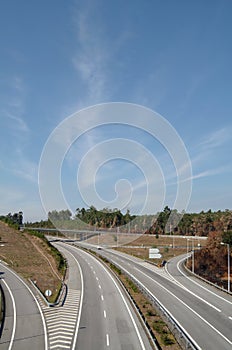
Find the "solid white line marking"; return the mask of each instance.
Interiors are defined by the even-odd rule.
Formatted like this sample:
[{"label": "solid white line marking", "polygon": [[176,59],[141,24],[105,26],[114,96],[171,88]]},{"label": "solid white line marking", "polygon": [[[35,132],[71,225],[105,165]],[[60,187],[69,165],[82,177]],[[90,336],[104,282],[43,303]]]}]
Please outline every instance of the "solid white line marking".
[{"label": "solid white line marking", "polygon": [[70,349],[70,346],[67,346],[63,344],[61,345],[62,344],[55,345],[57,344],[53,345],[50,345],[50,350],[52,349],[56,349],[57,347],[58,350],[63,349]]},{"label": "solid white line marking", "polygon": [[[205,323],[211,328],[218,334],[226,341],[230,344],[232,345],[232,342],[227,338],[211,324],[199,314],[187,304],[180,299],[173,293],[170,291],[165,287],[143,272],[136,268],[136,270],[137,270],[148,278],[152,280],[153,282],[157,284],[167,292],[170,294],[180,302],[191,311]],[[155,298],[155,296],[151,293],[149,289],[145,287],[142,283],[137,280],[136,277],[131,274],[132,277],[139,283]],[[186,333],[188,332],[185,329]],[[188,336],[190,337],[189,333]],[[193,340],[192,337],[191,339]],[[197,346],[199,349],[198,345]]]},{"label": "solid white line marking", "polygon": [[13,327],[10,343],[8,349],[9,350],[11,350],[13,345],[14,338],[16,329],[16,306],[15,302],[14,297],[7,283],[6,283],[4,279],[2,279],[2,280],[6,287],[10,295],[12,301],[13,309]]},{"label": "solid white line marking", "polygon": [[50,342],[51,344],[51,340],[56,339],[60,339],[60,338],[69,340],[70,342],[72,340],[72,336],[66,336],[59,334],[61,335],[55,335],[50,337]]},{"label": "solid white line marking", "polygon": [[[96,261],[104,270],[108,275],[113,282],[117,289],[122,299],[124,304],[126,307],[128,313],[132,322],[140,343],[142,350],[146,350],[145,346],[143,342],[142,338],[136,323],[134,319],[130,309],[127,303],[125,298],[122,293],[118,285],[108,270],[95,258],[92,259],[96,259]],[[86,254],[88,254],[87,252]]]},{"label": "solid white line marking", "polygon": [[110,335],[106,334],[106,345],[109,346],[109,336]]},{"label": "solid white line marking", "polygon": [[60,340],[53,340],[55,341],[50,341],[50,344],[54,344],[58,343],[62,342],[60,343],[70,344],[71,342],[72,341]]},{"label": "solid white line marking", "polygon": [[[80,321],[82,310],[83,300],[84,282],[82,270],[80,265],[78,261],[75,257],[70,251],[66,249],[70,255],[74,258],[75,262],[76,262],[80,272],[81,282],[81,296],[79,308],[78,317],[76,325],[76,328],[73,343],[72,350],[75,350],[77,338],[79,327]],[[65,249],[64,246],[63,248]]]},{"label": "solid white line marking", "polygon": [[72,336],[72,333],[74,332],[70,331],[68,332],[67,330],[57,331],[57,328],[55,333],[54,331],[50,333],[52,334],[52,336],[60,335],[63,334],[61,335],[66,334],[68,336]]},{"label": "solid white line marking", "polygon": [[68,313],[62,313],[54,315],[47,315],[47,319],[50,320],[58,320],[59,318],[59,321],[62,316],[64,322],[65,317],[66,319],[67,317],[69,321],[71,319],[76,320],[77,316],[70,312]]},{"label": "solid white line marking", "polygon": [[[171,275],[167,269],[166,268],[167,273],[177,282],[179,286],[197,298],[208,305],[209,306],[216,310],[216,311],[221,312],[221,310],[204,299],[197,295],[193,292],[189,290],[189,289],[179,282]],[[178,271],[181,273],[180,269],[179,264],[182,260],[181,259],[177,265]]]},{"label": "solid white line marking", "polygon": [[52,332],[52,330],[54,327],[57,331],[62,330],[70,331],[70,329],[72,333],[73,332],[72,329],[73,331],[73,326],[71,325],[72,326],[63,323],[62,321],[61,327],[60,327],[56,325],[52,325],[52,324],[47,326],[50,331]]},{"label": "solid white line marking", "polygon": [[[45,318],[43,314],[42,309],[37,299],[28,286],[15,272],[8,268],[9,267],[4,266],[4,268],[8,270],[12,274],[21,282],[23,283],[23,284],[27,289],[33,298],[39,310],[40,315],[41,317],[44,330],[44,343],[45,349],[43,350],[47,350],[48,348],[48,342],[47,331],[46,327]],[[7,349],[10,350],[10,347]]]},{"label": "solid white line marking", "polygon": [[[187,279],[199,286],[203,289],[207,291],[209,293],[228,303],[232,305],[232,302],[215,293],[209,289],[203,286],[186,275],[179,269],[179,263],[180,263],[187,258],[184,258],[180,260],[178,264],[178,269],[181,274]],[[167,272],[167,269],[166,270]]]},{"label": "solid white line marking", "polygon": [[[101,262],[100,262],[89,254],[85,252],[82,252],[83,255],[86,254],[96,261],[96,263],[100,265],[110,278],[113,282],[117,289],[121,297],[129,315],[132,322],[138,338],[142,350],[146,350],[145,346],[143,342],[142,338],[136,323],[134,319],[130,309],[118,285],[108,270],[103,266]],[[101,294],[101,299],[104,300],[103,294],[102,296]],[[78,250],[78,248],[74,248],[77,250]]]}]

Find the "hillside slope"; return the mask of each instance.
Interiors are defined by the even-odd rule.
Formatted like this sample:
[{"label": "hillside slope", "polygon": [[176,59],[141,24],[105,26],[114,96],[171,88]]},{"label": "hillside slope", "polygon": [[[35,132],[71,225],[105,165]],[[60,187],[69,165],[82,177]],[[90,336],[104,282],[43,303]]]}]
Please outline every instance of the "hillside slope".
[{"label": "hillside slope", "polygon": [[54,296],[57,292],[61,283],[64,268],[60,269],[60,265],[62,258],[45,240],[25,232],[18,231],[8,226],[8,225],[0,221],[0,259],[7,263],[10,267],[26,279],[31,279],[36,282],[37,285],[43,293],[47,289],[52,290]]}]

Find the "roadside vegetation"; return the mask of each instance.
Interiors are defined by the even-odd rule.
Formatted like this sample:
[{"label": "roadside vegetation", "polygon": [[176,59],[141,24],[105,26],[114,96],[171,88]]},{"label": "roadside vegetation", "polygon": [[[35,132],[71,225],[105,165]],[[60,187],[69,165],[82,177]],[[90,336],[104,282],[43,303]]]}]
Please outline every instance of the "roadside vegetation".
[{"label": "roadside vegetation", "polygon": [[0,234],[1,238],[0,255],[0,259],[5,262],[8,266],[14,270],[27,280],[31,280],[43,294],[48,289],[52,291],[52,295],[48,298],[50,302],[54,302],[58,296],[62,283],[66,268],[66,263],[63,257],[58,250],[51,245],[41,233],[37,232],[22,231],[17,228],[14,223],[0,221]]},{"label": "roadside vegetation", "polygon": [[[130,214],[129,209],[124,215],[117,209],[111,210],[107,208],[99,210],[92,206],[88,209],[82,208],[77,208],[76,213],[73,218],[70,211],[64,210],[59,211],[53,210],[48,215],[48,220],[34,224],[43,227],[52,227],[54,223],[59,227],[70,228],[81,228],[81,226],[91,230],[97,229],[102,230],[107,229],[116,231],[119,227],[120,233],[144,233],[141,237],[127,244],[123,243],[121,237],[118,243],[116,235],[114,240],[120,248],[120,250],[143,259],[148,259],[149,248],[154,247],[158,247],[163,258],[152,261],[160,266],[164,260],[166,261],[174,256],[194,250],[195,260],[194,262],[195,272],[201,276],[213,282],[225,287],[228,279],[227,272],[227,255],[226,246],[222,246],[221,242],[229,244],[231,249],[232,242],[229,237],[232,231],[232,211],[227,209],[223,211],[219,210],[215,212],[209,210],[206,212],[202,211],[199,213],[179,213],[176,209],[172,210],[167,206],[160,212],[153,215],[144,215],[136,217]],[[170,223],[170,232],[166,232],[166,226],[171,213],[173,222]],[[208,237],[208,239],[197,242],[193,237],[197,236]],[[192,264],[191,257],[188,261],[188,268]],[[173,224],[179,220],[177,227]],[[180,238],[173,238],[173,236],[179,236]],[[31,222],[27,225],[34,225]],[[92,237],[92,241],[97,238]]]},{"label": "roadside vegetation", "polygon": [[[74,217],[69,210],[63,210],[59,211],[55,210],[49,212],[47,220],[34,223],[25,223],[30,226],[51,227],[60,227],[69,229],[76,228],[103,229],[115,229],[120,228],[120,232],[143,233],[158,235],[169,234],[173,234],[183,236],[208,236],[209,233],[214,231],[221,232],[232,230],[232,211],[227,209],[223,211],[219,210],[215,212],[209,210],[206,212],[202,211],[199,213],[189,213],[181,212],[181,213],[174,209],[172,211],[167,205],[161,212],[155,213],[152,215],[142,215],[136,216],[131,214],[128,209],[124,214],[118,208],[113,209],[105,208],[98,210],[93,205],[89,208],[77,208]],[[172,219],[168,231],[166,225],[172,212]],[[177,226],[174,223],[179,222]]]}]

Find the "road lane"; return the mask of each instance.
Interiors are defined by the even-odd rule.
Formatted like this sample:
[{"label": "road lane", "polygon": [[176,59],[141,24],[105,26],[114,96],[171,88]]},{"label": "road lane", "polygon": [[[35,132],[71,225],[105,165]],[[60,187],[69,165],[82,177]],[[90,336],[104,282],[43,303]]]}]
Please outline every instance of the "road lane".
[{"label": "road lane", "polygon": [[[223,311],[219,312],[203,301],[206,299],[207,291],[203,292],[206,294],[201,295],[202,300],[190,293],[188,291],[189,286],[181,287],[179,283],[170,276],[165,277],[159,271],[155,272],[155,269],[147,269],[142,261],[111,250],[100,250],[99,253],[109,258],[121,267],[125,269],[141,282],[150,292],[154,294],[185,329],[202,349],[232,349],[231,321]],[[229,305],[221,300],[220,308],[223,310]],[[211,300],[212,304],[215,302]]]},{"label": "road lane", "polygon": [[130,304],[126,301],[125,296],[118,284],[104,266],[94,257],[85,252],[74,247],[68,246],[64,244],[65,248],[69,250],[78,260],[83,271],[84,285],[83,307],[82,310],[76,348],[84,350],[94,349],[95,350],[111,349],[118,350],[144,350],[151,349],[148,339]]},{"label": "road lane", "polygon": [[39,350],[43,349],[47,350],[47,337],[44,319],[42,313],[42,312],[36,299],[26,284],[16,273],[11,270],[4,264],[0,264],[0,270],[3,274],[1,276],[2,281],[1,281],[6,300],[6,314],[2,336],[0,342],[1,350],[10,349],[17,350],[34,349]]},{"label": "road lane", "polygon": [[196,277],[188,273],[184,268],[182,264],[186,256],[178,256],[170,260],[166,267],[167,272],[179,283],[183,286],[191,290],[191,291],[199,296],[209,303],[210,303],[217,308],[223,313],[227,315],[229,319],[232,315],[232,296],[210,285]]}]

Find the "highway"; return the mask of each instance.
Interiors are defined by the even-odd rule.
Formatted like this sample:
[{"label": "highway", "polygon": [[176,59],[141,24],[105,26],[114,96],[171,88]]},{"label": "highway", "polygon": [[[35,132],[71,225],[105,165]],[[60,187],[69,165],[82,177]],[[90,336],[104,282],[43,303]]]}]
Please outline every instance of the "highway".
[{"label": "highway", "polygon": [[83,277],[83,303],[79,312],[80,320],[76,344],[76,349],[89,350],[89,349],[100,350],[106,349],[123,350],[148,350],[152,349],[148,340],[147,335],[144,331],[138,318],[127,299],[124,292],[114,278],[103,265],[96,258],[85,252],[72,246],[62,243],[55,243],[56,247],[60,249],[63,254],[67,251],[77,259],[81,269]]},{"label": "highway", "polygon": [[127,273],[154,299],[160,304],[183,331],[196,350],[210,350],[215,349],[232,350],[232,297],[213,287],[188,274],[182,266],[183,256],[176,257],[169,261],[164,268],[159,268],[142,260],[111,249],[93,247],[85,243],[78,242],[75,246],[61,242],[52,243],[65,255],[69,265],[68,277],[68,294],[63,307],[55,308],[41,307],[25,282],[4,264],[0,264],[1,282],[6,298],[6,315],[2,337],[0,339],[0,350],[50,349],[63,348],[89,350],[106,350],[110,349],[119,350],[152,350],[148,337],[129,302],[123,290],[113,276],[98,259],[78,247],[79,245],[88,247],[105,257]]},{"label": "highway", "polygon": [[185,277],[179,269],[179,261],[184,257],[179,257],[168,263],[167,270],[161,269],[133,257],[108,249],[102,249],[97,252],[106,257],[133,276],[161,303],[175,319],[185,332],[191,338],[197,349],[211,350],[214,349],[232,350],[232,299],[231,297],[204,283],[197,282],[189,276]]},{"label": "highway", "polygon": [[1,284],[4,291],[6,302],[6,313],[2,336],[0,339],[0,346],[1,350],[21,350],[30,349],[39,350],[43,349],[47,350],[47,337],[44,319],[41,309],[36,299],[23,280],[5,265],[5,264],[0,263],[1,279]]}]

